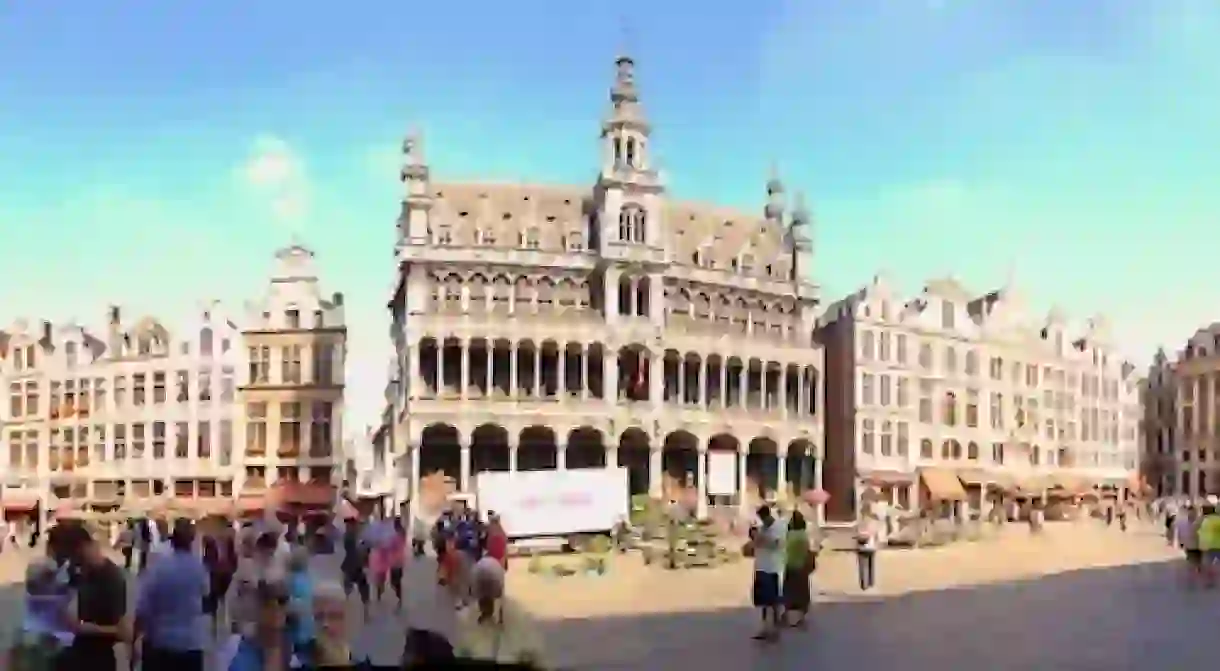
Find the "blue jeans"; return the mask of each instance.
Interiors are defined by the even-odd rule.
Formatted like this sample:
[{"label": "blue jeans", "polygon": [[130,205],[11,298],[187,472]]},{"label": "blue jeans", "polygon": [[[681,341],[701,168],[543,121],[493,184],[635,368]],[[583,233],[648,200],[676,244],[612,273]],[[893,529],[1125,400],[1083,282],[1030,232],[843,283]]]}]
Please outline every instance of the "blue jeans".
[{"label": "blue jeans", "polygon": [[861,591],[866,591],[875,586],[876,580],[876,551],[872,550],[862,550],[857,550],[857,562],[859,583]]}]

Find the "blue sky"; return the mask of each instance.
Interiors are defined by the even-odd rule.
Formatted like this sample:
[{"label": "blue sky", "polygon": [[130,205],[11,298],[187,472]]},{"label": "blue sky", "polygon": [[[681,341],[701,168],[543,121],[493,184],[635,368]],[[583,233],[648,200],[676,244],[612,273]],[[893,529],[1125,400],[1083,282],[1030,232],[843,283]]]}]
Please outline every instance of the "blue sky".
[{"label": "blue sky", "polygon": [[662,164],[674,195],[760,210],[768,164],[775,160],[791,189],[805,189],[817,215],[817,275],[829,300],[853,290],[882,268],[913,293],[923,277],[952,274],[982,293],[1014,270],[1030,307],[1042,313],[1055,303],[1080,320],[1098,311],[1111,319],[1119,348],[1142,363],[1159,343],[1175,348],[1197,327],[1217,317],[1211,298],[1220,270],[1209,258],[1220,239],[1220,67],[1220,0],[828,0],[739,2],[501,3],[324,3],[115,0],[106,3],[12,0],[0,6],[0,266],[8,280],[0,294],[0,323],[16,317],[100,321],[107,302],[180,319],[205,297],[236,304],[260,291],[273,249],[296,232],[318,250],[327,286],[350,296],[352,419],[364,423],[374,415],[388,350],[383,304],[392,278],[391,248],[397,204],[396,147],[411,126],[421,126],[438,178],[590,183],[597,155],[596,136],[616,51],[626,42],[635,57]]}]

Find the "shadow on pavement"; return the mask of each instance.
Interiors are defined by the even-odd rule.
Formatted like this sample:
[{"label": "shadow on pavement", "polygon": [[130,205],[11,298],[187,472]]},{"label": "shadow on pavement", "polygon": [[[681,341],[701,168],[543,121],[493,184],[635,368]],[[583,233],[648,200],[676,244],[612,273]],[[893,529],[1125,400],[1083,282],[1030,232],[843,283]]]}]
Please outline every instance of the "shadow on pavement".
[{"label": "shadow on pavement", "polygon": [[1220,621],[1220,591],[1187,590],[1179,583],[1181,564],[1153,563],[1112,568],[1079,570],[1040,578],[893,596],[818,603],[807,630],[788,630],[778,644],[760,644],[749,639],[757,624],[756,613],[746,607],[705,612],[544,622],[546,641],[555,663],[571,669],[644,670],[689,664],[700,671],[741,671],[749,669],[896,668],[938,671],[954,668],[986,668],[992,671],[1047,669],[1075,671],[1169,668],[1201,668],[1214,660],[1215,622]]}]

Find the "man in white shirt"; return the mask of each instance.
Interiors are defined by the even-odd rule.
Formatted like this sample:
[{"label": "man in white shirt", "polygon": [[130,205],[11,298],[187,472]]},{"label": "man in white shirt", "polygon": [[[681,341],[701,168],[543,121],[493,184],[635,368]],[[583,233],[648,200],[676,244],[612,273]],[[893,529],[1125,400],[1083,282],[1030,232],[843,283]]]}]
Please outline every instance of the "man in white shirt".
[{"label": "man in white shirt", "polygon": [[759,525],[751,529],[750,534],[754,557],[754,574],[752,592],[752,600],[755,607],[760,609],[763,628],[753,637],[757,640],[773,640],[778,638],[782,598],[781,588],[783,571],[785,566],[784,545],[786,530],[783,523],[775,517],[770,507],[765,505],[758,509]]}]

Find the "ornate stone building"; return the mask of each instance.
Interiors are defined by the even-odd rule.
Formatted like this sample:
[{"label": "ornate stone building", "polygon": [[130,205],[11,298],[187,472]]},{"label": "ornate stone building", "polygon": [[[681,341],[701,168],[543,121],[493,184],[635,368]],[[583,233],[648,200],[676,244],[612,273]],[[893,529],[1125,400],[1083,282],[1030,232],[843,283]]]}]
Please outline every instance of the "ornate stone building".
[{"label": "ornate stone building", "polygon": [[[703,509],[713,494],[745,502],[764,491],[782,496],[819,482],[821,351],[811,343],[819,295],[812,278],[813,249],[810,217],[799,197],[789,204],[779,179],[770,179],[765,210],[757,215],[671,199],[654,166],[651,128],[640,103],[632,59],[621,57],[610,94],[610,112],[601,125],[598,179],[590,186],[452,184],[433,179],[418,136],[404,142],[402,213],[398,225],[398,283],[390,303],[397,356],[390,375],[396,452],[416,492],[420,476],[443,471],[465,490],[480,471],[627,466],[633,491],[661,495],[666,486],[683,488]],[[709,469],[728,465],[736,491],[709,491]]]},{"label": "ornate stone building", "polygon": [[1167,494],[1196,496],[1220,493],[1220,322],[1198,330],[1187,342],[1172,365],[1172,372],[1161,379],[1162,387],[1169,386],[1176,390],[1176,416],[1173,423],[1176,429],[1162,445],[1166,456],[1162,459],[1163,487]]},{"label": "ornate stone building", "polygon": [[295,245],[277,253],[278,266],[263,300],[250,305],[245,320],[236,319],[215,302],[204,304],[182,328],[172,328],[149,316],[126,322],[120,307],[110,307],[102,328],[18,321],[0,333],[0,383],[9,393],[0,415],[3,419],[0,502],[10,514],[47,513],[61,506],[107,508],[123,504],[139,505],[161,495],[219,503],[245,492],[262,492],[269,480],[324,480],[329,489],[339,456],[333,448],[341,429],[345,332],[341,294],[327,300],[320,297],[310,251]]},{"label": "ornate stone building", "polygon": [[984,507],[988,487],[1040,496],[1050,490],[1107,487],[1117,492],[1139,486],[1137,465],[1142,419],[1135,368],[1115,355],[1106,321],[1092,318],[1083,330],[1072,331],[1059,312],[1032,318],[1015,287],[1007,286],[980,296],[950,279],[932,281],[914,298],[903,297],[887,279],[878,276],[871,284],[827,308],[819,333],[825,347],[827,371],[827,440],[824,485],[832,497],[829,514],[839,518],[854,518],[864,491],[872,489],[891,503],[913,510],[931,501],[959,501],[976,510]]},{"label": "ornate stone building", "polygon": [[1158,497],[1189,493],[1197,481],[1197,476],[1191,473],[1181,473],[1175,439],[1177,428],[1177,401],[1178,389],[1174,375],[1173,365],[1163,349],[1158,349],[1146,376],[1141,382],[1142,405],[1144,413],[1143,428],[1144,447],[1140,463],[1142,476],[1154,488]]}]

